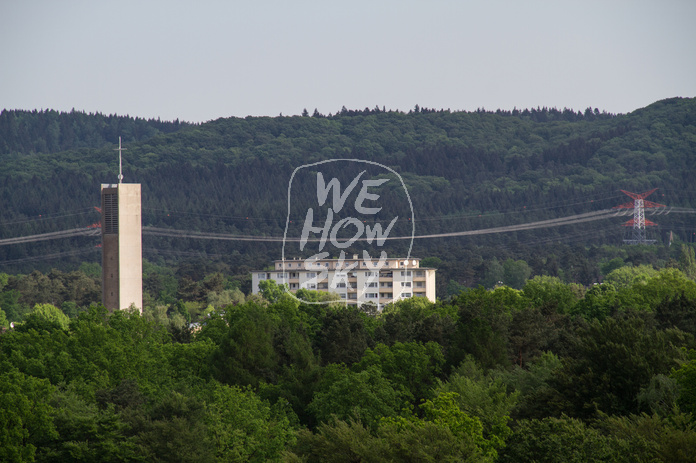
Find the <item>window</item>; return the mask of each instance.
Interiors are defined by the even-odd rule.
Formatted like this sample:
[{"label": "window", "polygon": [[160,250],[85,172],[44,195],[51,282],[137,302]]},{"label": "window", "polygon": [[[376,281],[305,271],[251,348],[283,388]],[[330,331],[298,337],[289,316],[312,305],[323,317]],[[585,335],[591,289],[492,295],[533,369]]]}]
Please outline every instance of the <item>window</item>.
[{"label": "window", "polygon": [[318,286],[314,283],[308,283],[306,284],[305,285],[306,289],[316,289],[316,286]]},{"label": "window", "polygon": [[315,278],[316,276],[316,272],[306,272],[305,275],[308,278]]},{"label": "window", "polygon": [[336,284],[336,288],[346,288],[346,284],[345,282],[341,282]]},{"label": "window", "polygon": [[282,273],[277,273],[276,275],[277,279],[288,279],[288,273],[286,272]]},{"label": "window", "polygon": [[365,271],[364,273],[366,277],[373,277],[377,276],[377,272]]},{"label": "window", "polygon": [[393,283],[391,282],[380,282],[380,286],[383,287],[389,287],[389,288],[393,287]]},{"label": "window", "polygon": [[343,299],[346,299],[346,294],[344,293],[340,293],[340,297]]},{"label": "window", "polygon": [[371,288],[375,288],[379,286],[378,285],[377,282],[370,282],[365,285],[365,287]]},{"label": "window", "polygon": [[401,271],[401,276],[411,276],[412,274],[412,272],[410,271]]},{"label": "window", "polygon": [[356,293],[353,293],[349,294],[349,299],[354,300],[358,299],[357,298],[357,294]]},{"label": "window", "polygon": [[401,297],[405,298],[409,298],[412,297],[411,293],[403,293],[402,292]]},{"label": "window", "polygon": [[421,270],[415,272],[415,276],[420,277],[421,277],[425,276],[425,272]]},{"label": "window", "polygon": [[374,299],[378,298],[378,294],[376,293],[365,293],[365,297],[369,299]]},{"label": "window", "polygon": [[261,280],[266,280],[266,275],[265,273],[261,273],[259,274],[258,275],[258,279]]},{"label": "window", "polygon": [[401,287],[411,287],[411,282],[401,282]]},{"label": "window", "polygon": [[425,286],[425,282],[419,281],[417,282],[415,282],[415,286],[421,288]]},{"label": "window", "polygon": [[417,297],[426,297],[426,294],[421,292],[417,292],[419,293],[414,293],[414,296]]}]

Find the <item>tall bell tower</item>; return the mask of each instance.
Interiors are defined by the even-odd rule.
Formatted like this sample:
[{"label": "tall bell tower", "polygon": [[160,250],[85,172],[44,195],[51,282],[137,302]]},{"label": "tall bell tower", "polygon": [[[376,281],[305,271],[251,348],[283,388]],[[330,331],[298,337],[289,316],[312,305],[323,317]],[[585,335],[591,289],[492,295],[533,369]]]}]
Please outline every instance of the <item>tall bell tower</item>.
[{"label": "tall bell tower", "polygon": [[142,313],[142,233],[141,184],[124,184],[121,168],[121,140],[119,136],[119,184],[101,184],[102,235],[102,302],[109,311],[128,309],[132,305]]}]

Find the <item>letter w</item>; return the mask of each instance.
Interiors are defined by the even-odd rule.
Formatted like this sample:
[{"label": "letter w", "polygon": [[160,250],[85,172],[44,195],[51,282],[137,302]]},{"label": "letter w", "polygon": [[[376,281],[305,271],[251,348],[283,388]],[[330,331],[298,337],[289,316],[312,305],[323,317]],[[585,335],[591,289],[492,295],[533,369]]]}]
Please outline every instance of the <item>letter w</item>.
[{"label": "letter w", "polygon": [[386,230],[382,234],[382,228],[381,223],[375,223],[374,228],[371,228],[370,225],[366,225],[366,238],[368,243],[371,244],[375,237],[378,236],[377,243],[380,246],[382,246],[386,238],[389,234],[394,224],[398,218],[397,215],[390,223]]},{"label": "letter w", "polygon": [[334,177],[327,185],[324,180],[323,174],[318,171],[317,178],[317,197],[319,206],[323,206],[326,201],[329,191],[329,190],[333,189],[333,206],[332,208],[336,214],[341,210],[347,198],[350,194],[357,184],[360,178],[366,171],[363,171],[353,180],[341,196],[340,183],[338,179]]}]

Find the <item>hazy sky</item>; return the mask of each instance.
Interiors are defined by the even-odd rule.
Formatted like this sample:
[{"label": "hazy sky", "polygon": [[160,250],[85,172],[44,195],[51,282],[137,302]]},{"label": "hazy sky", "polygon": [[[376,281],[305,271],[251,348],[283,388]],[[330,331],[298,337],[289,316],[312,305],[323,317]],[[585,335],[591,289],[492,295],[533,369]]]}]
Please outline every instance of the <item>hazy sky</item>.
[{"label": "hazy sky", "polygon": [[416,106],[467,110],[527,108],[542,106],[583,110],[589,106],[617,113],[629,112],[666,97],[696,97],[696,0],[457,1],[301,0],[194,1],[0,0],[0,108],[75,110],[200,122],[227,116],[298,114],[305,108],[333,114],[343,106],[352,109],[382,107],[407,110]]}]

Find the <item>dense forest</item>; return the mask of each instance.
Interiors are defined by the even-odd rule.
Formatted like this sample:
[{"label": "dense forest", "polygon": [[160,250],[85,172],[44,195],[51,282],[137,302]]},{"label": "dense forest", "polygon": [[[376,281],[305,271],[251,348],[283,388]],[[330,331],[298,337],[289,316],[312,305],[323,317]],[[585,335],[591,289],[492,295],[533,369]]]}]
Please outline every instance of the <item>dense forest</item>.
[{"label": "dense forest", "polygon": [[[619,190],[641,192],[658,188],[648,199],[669,206],[650,219],[659,224],[649,230],[660,245],[693,242],[696,237],[693,216],[695,203],[696,100],[676,98],[662,101],[626,115],[613,115],[590,109],[583,112],[540,108],[530,110],[454,112],[416,107],[407,113],[376,108],[357,111],[344,108],[333,115],[305,112],[305,116],[228,118],[198,124],[174,123],[95,114],[3,110],[0,114],[0,239],[85,227],[98,221],[99,184],[116,182],[118,136],[124,139],[124,181],[143,184],[143,226],[187,231],[282,237],[286,219],[288,182],[295,167],[336,157],[376,161],[400,173],[412,197],[417,235],[472,230],[553,219],[608,209],[631,200]],[[622,245],[627,217],[621,216],[596,221],[523,231],[452,238],[416,240],[411,254],[438,262],[438,296],[447,297],[462,288],[502,281],[503,264],[522,266],[526,275],[547,275],[587,285],[603,280],[602,267],[617,258],[627,265],[649,264],[661,268],[677,258],[679,246],[628,249]],[[238,277],[248,291],[248,271],[266,267],[271,260],[280,258],[281,243],[228,241],[156,236],[144,234],[145,258],[157,266],[174,267],[182,275],[191,267]],[[0,246],[0,270],[10,274],[76,270],[82,262],[99,262],[98,235]],[[405,251],[404,245],[394,244],[390,252],[397,256]]]},{"label": "dense forest", "polygon": [[[189,296],[203,300],[146,307],[144,313],[119,311],[110,314],[97,303],[85,308],[38,303],[10,330],[0,309],[0,460],[16,462],[110,462],[123,461],[172,462],[353,462],[423,461],[432,462],[691,462],[696,452],[696,282],[696,260],[692,248],[684,245],[678,267],[656,270],[650,266],[620,267],[608,273],[603,283],[588,288],[547,276],[535,276],[519,290],[505,286],[467,290],[447,300],[434,303],[417,298],[400,301],[377,313],[374,306],[347,307],[324,293],[303,290],[302,300],[328,302],[322,305],[302,303],[270,280],[264,283],[260,296],[246,296],[237,289],[224,289],[225,280],[220,273],[192,283]],[[32,278],[57,281],[61,275],[36,275]],[[17,284],[5,274],[0,285]]]},{"label": "dense forest", "polygon": [[[0,114],[0,461],[285,462],[419,461],[520,462],[691,462],[696,454],[696,226],[693,219],[696,206],[696,99],[669,99],[626,115],[539,108],[533,110],[454,112],[416,107],[407,113],[379,108],[287,117],[230,118],[196,124],[72,112],[3,110]],[[624,215],[558,226],[414,241],[412,253],[438,272],[437,303],[418,298],[399,301],[378,312],[374,306],[346,307],[328,294],[304,290],[303,304],[269,279],[259,295],[250,295],[250,272],[280,257],[280,242],[200,239],[199,233],[282,237],[286,223],[288,182],[297,166],[335,158],[371,160],[397,171],[410,191],[416,235],[479,230],[561,218],[606,210],[631,200],[619,190],[639,192],[660,188],[648,199],[668,206],[646,216],[660,225],[650,230],[656,245],[622,246]],[[143,184],[144,310],[109,312],[102,307],[99,234],[14,244],[10,239],[96,225],[100,183],[116,182],[118,136],[124,140],[124,181]],[[328,174],[350,178],[358,172],[335,167]],[[173,237],[148,234],[153,228],[179,231]],[[400,201],[396,191],[383,197],[386,206]],[[406,244],[394,243],[388,252],[401,256]],[[411,225],[403,216],[394,229],[405,230]]]}]

